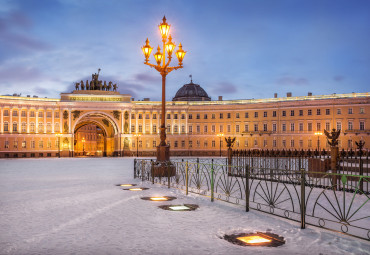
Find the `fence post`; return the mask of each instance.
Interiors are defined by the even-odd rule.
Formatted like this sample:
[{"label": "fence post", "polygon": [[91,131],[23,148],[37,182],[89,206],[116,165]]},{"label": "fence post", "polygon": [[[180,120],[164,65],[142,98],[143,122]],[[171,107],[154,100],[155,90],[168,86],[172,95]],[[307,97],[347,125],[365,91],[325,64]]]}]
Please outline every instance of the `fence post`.
[{"label": "fence post", "polygon": [[[359,166],[360,174],[361,176],[364,175],[363,170],[363,166],[362,153],[360,153]],[[363,179],[364,178],[360,177],[360,190],[361,192],[365,191],[363,189]]]},{"label": "fence post", "polygon": [[248,165],[244,166],[246,167],[245,170],[246,174],[245,191],[246,207],[246,212],[249,212],[249,200],[250,196],[249,189],[249,169]]},{"label": "fence post", "polygon": [[303,167],[301,170],[301,203],[300,207],[301,217],[301,229],[305,229],[305,214],[306,210],[305,205],[305,181],[306,183],[305,176],[305,170]]},{"label": "fence post", "polygon": [[188,161],[186,161],[186,178],[185,183],[186,181],[185,185],[186,183],[186,195],[188,195],[188,169],[189,171],[188,166]]},{"label": "fence post", "polygon": [[213,160],[212,158],[211,173],[211,202],[214,202],[214,169]]},{"label": "fence post", "polygon": [[151,172],[152,184],[154,184],[154,162],[155,161],[151,160]]},{"label": "fence post", "polygon": [[134,180],[137,176],[136,175],[136,159],[134,159]]},{"label": "fence post", "polygon": [[144,160],[140,160],[142,161],[142,166],[141,173],[142,181],[144,181],[144,167],[145,161]]},{"label": "fence post", "polygon": [[172,166],[172,164],[170,164],[170,160],[169,162],[166,163],[168,163],[167,166],[168,180],[168,190],[170,187],[170,166]]}]

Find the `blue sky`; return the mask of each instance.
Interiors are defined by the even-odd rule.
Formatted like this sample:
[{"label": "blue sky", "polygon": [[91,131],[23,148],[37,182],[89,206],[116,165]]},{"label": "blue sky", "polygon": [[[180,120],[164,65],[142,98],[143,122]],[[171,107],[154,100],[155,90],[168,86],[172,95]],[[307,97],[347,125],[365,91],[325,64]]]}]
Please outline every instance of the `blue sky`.
[{"label": "blue sky", "polygon": [[144,58],[140,48],[148,37],[153,48],[162,43],[157,26],[165,14],[170,25],[175,44],[181,42],[184,50],[188,52],[184,60],[184,68],[170,73],[167,77],[167,100],[171,100],[180,87],[189,82],[189,75],[193,74],[193,81],[203,87],[214,100],[220,95],[227,99],[270,98],[276,92],[283,97],[289,91],[295,96],[302,96],[311,91],[314,95],[335,93],[370,92],[370,1],[312,0],[308,1],[290,0],[199,1],[194,0],[180,1],[158,0],[154,1],[86,0],[0,0],[0,95],[18,93],[58,98],[60,93],[72,91],[74,83],[91,78],[91,74],[102,68],[100,79],[118,83],[120,93],[128,93],[137,99],[149,97],[153,100],[160,100],[161,77],[158,72],[143,64]]}]

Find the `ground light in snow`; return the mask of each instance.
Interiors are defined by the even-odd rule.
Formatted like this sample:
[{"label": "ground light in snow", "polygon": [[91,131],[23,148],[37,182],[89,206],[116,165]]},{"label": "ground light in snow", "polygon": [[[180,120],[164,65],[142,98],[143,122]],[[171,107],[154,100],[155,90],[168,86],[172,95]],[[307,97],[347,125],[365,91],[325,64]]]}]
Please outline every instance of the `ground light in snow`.
[{"label": "ground light in snow", "polygon": [[162,196],[160,197],[142,197],[141,199],[145,200],[154,201],[171,201],[175,199],[176,199],[176,197]]},{"label": "ground light in snow", "polygon": [[258,233],[247,233],[249,234],[243,233],[230,235],[226,235],[225,234],[224,239],[234,244],[235,244],[243,246],[263,246],[276,247],[285,244],[285,242],[284,238],[278,235],[268,232],[264,233],[260,232],[256,232]]},{"label": "ground light in snow", "polygon": [[118,184],[115,186],[128,187],[136,186],[138,184]]},{"label": "ground light in snow", "polygon": [[158,207],[164,210],[175,211],[193,211],[200,207],[199,206],[195,204],[186,204],[182,205],[162,205]]},{"label": "ground light in snow", "polygon": [[122,190],[133,191],[141,191],[149,189],[150,188],[146,188],[140,187],[139,188],[135,188],[125,189]]}]

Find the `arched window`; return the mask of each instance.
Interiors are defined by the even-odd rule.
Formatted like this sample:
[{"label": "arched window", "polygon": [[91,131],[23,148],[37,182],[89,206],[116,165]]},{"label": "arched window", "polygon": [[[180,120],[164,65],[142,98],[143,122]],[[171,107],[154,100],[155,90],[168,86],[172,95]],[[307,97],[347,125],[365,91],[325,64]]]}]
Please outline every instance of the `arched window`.
[{"label": "arched window", "polygon": [[58,122],[56,123],[55,124],[55,132],[60,132],[60,127]]},{"label": "arched window", "polygon": [[30,124],[30,132],[35,132],[35,124],[36,123],[32,122]]},{"label": "arched window", "polygon": [[26,122],[22,122],[21,127],[21,132],[24,133],[26,132]]},{"label": "arched window", "polygon": [[52,132],[52,128],[51,123],[47,123],[47,132],[50,133]]},{"label": "arched window", "polygon": [[13,132],[17,132],[18,128],[17,127],[17,122],[13,122]]},{"label": "arched window", "polygon": [[4,122],[4,132],[8,132],[9,130],[9,126],[8,122]]},{"label": "arched window", "polygon": [[45,132],[43,130],[43,123],[41,122],[39,122],[38,128],[38,132],[41,133]]},{"label": "arched window", "polygon": [[174,125],[174,133],[178,133],[178,126],[176,125]]}]

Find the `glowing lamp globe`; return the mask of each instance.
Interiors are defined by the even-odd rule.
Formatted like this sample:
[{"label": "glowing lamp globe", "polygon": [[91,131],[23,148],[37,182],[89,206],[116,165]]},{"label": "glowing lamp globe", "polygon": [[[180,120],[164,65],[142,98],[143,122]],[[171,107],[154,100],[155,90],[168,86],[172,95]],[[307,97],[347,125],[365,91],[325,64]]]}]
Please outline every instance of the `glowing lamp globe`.
[{"label": "glowing lamp globe", "polygon": [[182,64],[182,62],[186,53],[182,48],[181,42],[179,45],[179,49],[176,51],[176,55],[178,59],[180,67]]},{"label": "glowing lamp globe", "polygon": [[159,46],[158,45],[157,51],[158,52],[154,54],[155,59],[158,65],[160,65],[163,57],[162,53],[159,51],[161,50]]},{"label": "glowing lamp globe", "polygon": [[173,51],[175,47],[175,45],[172,41],[172,38],[170,34],[168,41],[165,45],[166,50],[169,56],[171,56]]},{"label": "glowing lamp globe", "polygon": [[162,36],[162,38],[167,38],[169,31],[170,27],[171,26],[166,23],[166,19],[164,15],[162,23],[159,25],[159,29]]},{"label": "glowing lamp globe", "polygon": [[147,37],[146,41],[146,45],[145,45],[141,48],[145,57],[146,62],[147,62],[149,57],[151,53],[153,48],[149,45],[149,41]]}]

